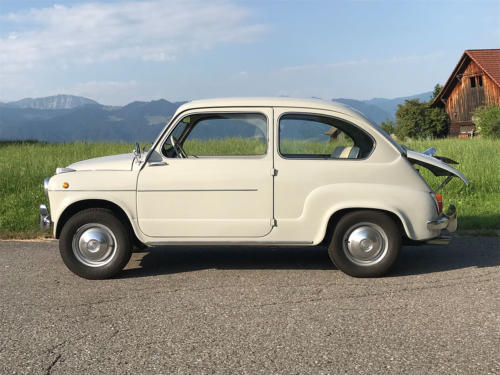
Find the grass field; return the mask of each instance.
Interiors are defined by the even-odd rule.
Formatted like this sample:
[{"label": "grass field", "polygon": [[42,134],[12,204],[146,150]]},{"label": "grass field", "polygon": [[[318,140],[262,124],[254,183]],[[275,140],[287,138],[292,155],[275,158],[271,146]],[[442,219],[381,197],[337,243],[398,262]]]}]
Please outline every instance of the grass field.
[{"label": "grass field", "polygon": [[[92,143],[48,144],[33,142],[16,143],[10,142],[0,143],[0,238],[27,238],[39,236],[38,223],[38,206],[42,203],[48,203],[43,193],[43,179],[54,174],[56,166],[65,166],[73,162],[94,157],[129,152],[133,149],[133,145],[125,144]],[[418,151],[431,147],[437,147],[437,154],[447,156],[460,162],[458,168],[472,183],[467,187],[456,178],[443,190],[444,204],[455,203],[458,208],[460,229],[490,230],[500,228],[500,141],[477,139],[470,140],[456,139],[436,140],[406,142],[407,146]],[[244,144],[240,144],[240,154],[257,154],[262,152],[261,145],[252,143],[246,149]],[[422,173],[434,188],[438,185],[443,178],[436,178],[422,169]],[[190,144],[190,152],[203,154],[203,144]]]}]

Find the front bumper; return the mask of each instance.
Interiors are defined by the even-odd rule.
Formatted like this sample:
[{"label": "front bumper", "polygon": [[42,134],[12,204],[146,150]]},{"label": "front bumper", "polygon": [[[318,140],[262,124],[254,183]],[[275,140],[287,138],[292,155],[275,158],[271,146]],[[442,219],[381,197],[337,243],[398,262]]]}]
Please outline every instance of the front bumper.
[{"label": "front bumper", "polygon": [[46,205],[42,204],[39,209],[39,222],[41,231],[44,232],[48,230],[51,227],[52,223],[50,216],[50,214]]}]

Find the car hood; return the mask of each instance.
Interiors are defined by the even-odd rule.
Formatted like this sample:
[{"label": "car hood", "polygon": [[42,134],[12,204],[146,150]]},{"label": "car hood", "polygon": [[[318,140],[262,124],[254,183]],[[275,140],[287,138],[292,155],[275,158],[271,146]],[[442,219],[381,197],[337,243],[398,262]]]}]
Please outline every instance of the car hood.
[{"label": "car hood", "polygon": [[66,168],[78,171],[85,170],[109,170],[128,171],[132,170],[132,168],[135,156],[132,152],[127,154],[122,154],[103,157],[95,158],[77,162],[70,165]]},{"label": "car hood", "polygon": [[463,174],[459,171],[453,167],[441,160],[437,157],[407,149],[406,152],[406,157],[414,164],[416,164],[426,168],[431,171],[434,175],[439,176],[446,176],[457,177],[461,179],[466,185],[469,185],[469,182]]}]

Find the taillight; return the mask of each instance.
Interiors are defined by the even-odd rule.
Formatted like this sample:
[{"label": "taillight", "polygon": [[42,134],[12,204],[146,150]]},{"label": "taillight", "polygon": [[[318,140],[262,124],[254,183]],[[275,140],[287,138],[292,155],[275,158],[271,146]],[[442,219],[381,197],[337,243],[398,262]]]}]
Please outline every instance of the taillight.
[{"label": "taillight", "polygon": [[442,212],[443,204],[442,199],[442,195],[438,193],[435,194],[435,195],[438,205],[438,212],[440,213]]}]

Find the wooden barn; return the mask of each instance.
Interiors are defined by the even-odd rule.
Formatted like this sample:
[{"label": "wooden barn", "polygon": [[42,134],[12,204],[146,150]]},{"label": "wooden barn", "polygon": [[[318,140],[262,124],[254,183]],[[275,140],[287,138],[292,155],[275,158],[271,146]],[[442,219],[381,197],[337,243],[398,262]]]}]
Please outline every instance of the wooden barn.
[{"label": "wooden barn", "polygon": [[475,127],[472,121],[472,116],[475,109],[480,106],[487,105],[495,103],[500,105],[500,49],[485,49],[481,50],[466,50],[459,61],[443,88],[433,101],[431,105],[443,107],[448,115],[450,121],[449,136],[460,137],[466,137],[474,135]]}]

